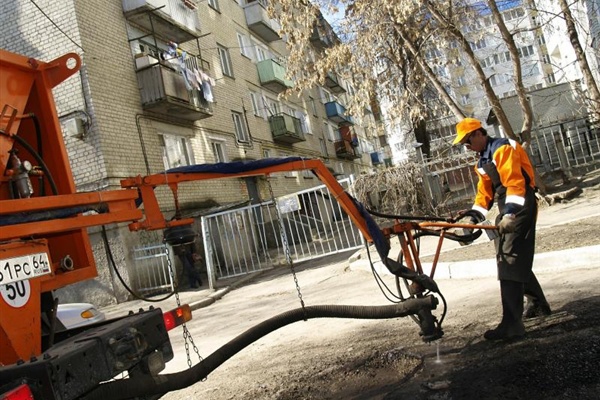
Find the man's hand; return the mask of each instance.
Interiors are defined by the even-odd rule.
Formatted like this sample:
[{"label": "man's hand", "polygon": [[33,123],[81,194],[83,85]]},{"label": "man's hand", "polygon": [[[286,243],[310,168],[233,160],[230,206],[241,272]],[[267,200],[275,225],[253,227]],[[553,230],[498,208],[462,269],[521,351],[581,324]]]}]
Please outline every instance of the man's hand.
[{"label": "man's hand", "polygon": [[514,214],[504,214],[498,226],[498,229],[501,234],[511,233],[515,231],[516,229],[516,218]]}]

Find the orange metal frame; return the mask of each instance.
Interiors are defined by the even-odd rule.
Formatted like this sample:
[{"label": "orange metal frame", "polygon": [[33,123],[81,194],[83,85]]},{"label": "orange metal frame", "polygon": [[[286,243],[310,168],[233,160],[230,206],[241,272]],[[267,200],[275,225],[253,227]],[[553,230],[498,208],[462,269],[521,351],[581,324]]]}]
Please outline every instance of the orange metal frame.
[{"label": "orange metal frame", "polygon": [[349,216],[354,224],[359,228],[367,240],[371,240],[366,223],[352,199],[335,178],[321,160],[313,159],[309,160],[292,161],[273,166],[265,167],[247,172],[235,173],[169,173],[159,174],[122,180],[120,185],[124,188],[135,188],[140,191],[144,206],[145,220],[134,222],[129,226],[132,231],[147,229],[160,229],[170,226],[189,224],[194,221],[190,219],[166,222],[154,193],[154,187],[164,185],[169,186],[175,198],[175,202],[177,205],[177,191],[180,183],[205,180],[240,178],[254,176],[267,176],[271,174],[291,171],[312,170],[318,177],[330,190],[343,209]]},{"label": "orange metal frame", "polygon": [[[41,353],[41,293],[95,277],[97,273],[86,227],[117,222],[130,222],[142,218],[142,213],[134,207],[138,192],[123,190],[95,193],[77,193],[64,143],[51,89],[77,72],[82,64],[78,55],[70,53],[47,63],[0,50],[0,215],[14,215],[47,211],[76,206],[101,205],[109,211],[99,214],[80,214],[67,218],[13,224],[0,227],[0,260],[41,252],[47,252],[51,266],[51,274],[29,279],[29,299],[22,307],[12,307],[0,298],[0,365],[13,363],[19,359],[28,359]],[[16,135],[35,149],[43,149],[45,163],[50,174],[54,177],[58,194],[12,200],[9,188],[11,171],[9,166],[10,152],[16,150],[20,159],[36,164],[35,157],[15,139]],[[41,184],[37,179],[31,179],[34,193],[52,193],[47,178]],[[63,270],[59,268],[60,261],[69,256],[73,262],[73,270]],[[37,118],[42,136],[40,142],[31,119],[33,114]],[[11,284],[11,288],[16,288],[16,284]]]}]

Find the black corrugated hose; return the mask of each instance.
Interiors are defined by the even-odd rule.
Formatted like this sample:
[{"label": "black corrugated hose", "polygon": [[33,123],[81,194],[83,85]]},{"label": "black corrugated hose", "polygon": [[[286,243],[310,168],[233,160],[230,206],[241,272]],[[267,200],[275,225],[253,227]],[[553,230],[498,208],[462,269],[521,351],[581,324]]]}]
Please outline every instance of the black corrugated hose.
[{"label": "black corrugated hose", "polygon": [[193,367],[187,370],[171,374],[159,375],[155,377],[145,376],[113,381],[103,384],[83,398],[87,400],[128,399],[165,393],[185,388],[200,381],[234,355],[252,343],[264,336],[282,327],[305,319],[324,318],[381,319],[389,319],[427,312],[434,309],[437,305],[437,300],[433,295],[420,298],[412,298],[397,304],[381,306],[353,306],[333,305],[311,306],[288,311],[271,318],[249,329],[220,348]]}]

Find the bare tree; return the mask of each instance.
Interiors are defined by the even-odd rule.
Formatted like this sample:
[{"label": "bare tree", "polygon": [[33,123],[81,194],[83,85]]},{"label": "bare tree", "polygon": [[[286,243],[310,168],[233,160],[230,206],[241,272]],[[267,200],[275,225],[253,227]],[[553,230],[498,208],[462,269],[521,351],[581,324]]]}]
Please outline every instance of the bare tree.
[{"label": "bare tree", "polygon": [[523,117],[523,124],[521,130],[521,138],[523,146],[527,148],[531,139],[531,132],[533,117],[532,107],[527,97],[527,93],[523,84],[522,68],[517,46],[513,37],[514,33],[511,33],[507,27],[501,13],[495,0],[488,0],[488,4],[495,22],[501,34],[502,38],[508,49],[511,55],[511,60],[513,67],[515,88],[521,108]]},{"label": "bare tree", "polygon": [[589,94],[589,98],[592,104],[592,111],[594,114],[596,120],[600,120],[600,91],[593,75],[585,53],[581,45],[572,13],[569,5],[566,0],[559,0],[562,14],[566,24],[569,40],[575,52],[577,60],[581,68],[584,80],[588,88]]}]

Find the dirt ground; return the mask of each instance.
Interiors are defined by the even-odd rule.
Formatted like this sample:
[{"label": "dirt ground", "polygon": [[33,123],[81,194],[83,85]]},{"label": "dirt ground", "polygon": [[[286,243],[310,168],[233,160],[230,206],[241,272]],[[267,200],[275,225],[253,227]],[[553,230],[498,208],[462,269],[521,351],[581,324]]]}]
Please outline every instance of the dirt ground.
[{"label": "dirt ground", "polygon": [[[528,321],[526,338],[510,343],[492,343],[482,339],[483,332],[495,326],[501,314],[498,284],[495,278],[458,279],[440,280],[438,284],[447,301],[448,312],[444,320],[444,338],[433,343],[425,343],[420,339],[418,326],[409,318],[388,320],[318,319],[292,324],[259,339],[218,368],[203,382],[163,397],[172,400],[195,399],[223,400],[228,399],[434,399],[593,399],[600,395],[600,290],[600,256],[597,264],[578,269],[537,274],[554,312],[552,316]],[[201,354],[206,356],[245,330],[274,315],[299,306],[297,293],[289,271],[275,270],[232,292],[211,306],[197,311],[189,328]],[[303,297],[307,305],[336,304],[387,305],[369,271],[348,269],[348,253],[328,258],[327,265],[302,264],[297,266],[297,274]],[[587,218],[576,222],[539,230],[537,238],[537,253],[600,244],[600,218]],[[444,254],[444,260],[451,261],[494,257],[492,244],[462,247]],[[176,354],[185,354],[181,338],[173,337]],[[596,196],[600,193],[594,188],[585,191],[583,196]],[[382,279],[390,287],[395,286],[391,277]],[[435,313],[440,317],[441,305]]]}]

